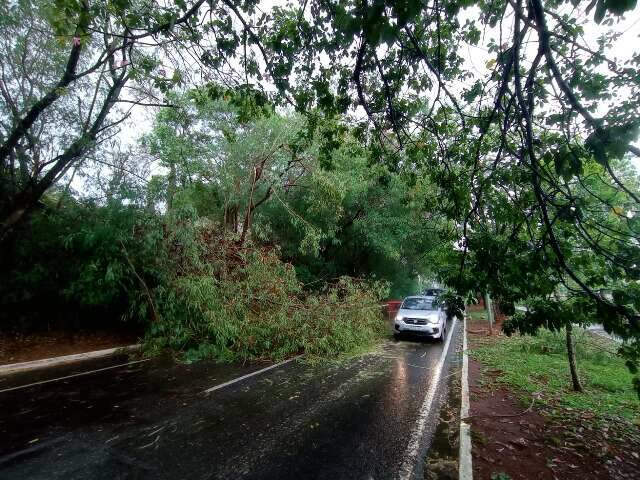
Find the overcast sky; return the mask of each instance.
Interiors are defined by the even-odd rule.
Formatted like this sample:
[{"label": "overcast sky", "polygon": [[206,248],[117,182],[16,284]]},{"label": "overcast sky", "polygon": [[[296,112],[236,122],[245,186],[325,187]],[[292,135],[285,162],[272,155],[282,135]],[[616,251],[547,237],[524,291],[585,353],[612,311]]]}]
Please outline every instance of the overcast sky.
[{"label": "overcast sky", "polygon": [[[620,36],[607,54],[612,58],[619,60],[621,64],[632,56],[640,44],[640,8],[637,8],[616,22],[614,26],[598,25],[591,21],[586,24],[584,39],[589,46],[596,51],[598,37],[611,28],[618,32],[622,32]],[[486,63],[496,56],[493,54],[489,54],[485,46],[492,38],[497,40],[499,36],[498,28],[485,30],[479,46],[464,44],[458,52],[465,60],[465,67],[476,75],[476,79],[485,78],[491,73]],[[138,107],[132,111],[132,115],[120,134],[121,141],[125,144],[135,144],[142,134],[146,133],[151,129],[153,116],[158,109]],[[478,17],[477,9],[473,7],[462,11],[460,15],[462,24],[468,19],[473,20]],[[268,0],[260,4],[261,10],[267,11],[274,5],[280,5],[287,2]],[[640,172],[640,159],[634,157],[632,161]],[[603,104],[603,111],[601,115],[607,110]],[[511,27],[505,25],[505,30]]]}]

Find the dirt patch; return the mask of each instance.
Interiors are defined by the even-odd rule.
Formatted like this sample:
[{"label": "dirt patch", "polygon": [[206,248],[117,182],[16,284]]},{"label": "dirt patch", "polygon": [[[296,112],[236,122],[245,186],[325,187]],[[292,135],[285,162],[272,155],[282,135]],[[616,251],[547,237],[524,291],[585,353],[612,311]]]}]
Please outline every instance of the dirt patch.
[{"label": "dirt patch", "polygon": [[[498,373],[483,368],[476,360],[470,359],[469,366],[470,394],[470,420],[472,427],[472,445],[474,478],[480,480],[491,479],[493,475],[503,473],[514,479],[581,479],[638,479],[640,470],[640,432],[632,425],[620,423],[613,417],[609,419],[596,418],[588,412],[576,412],[545,403],[542,397],[533,402],[493,381]],[[493,339],[483,332],[469,334],[470,348]],[[468,330],[475,332],[481,329],[481,325],[470,324]]]},{"label": "dirt patch", "polygon": [[72,334],[66,334],[62,332],[50,332],[50,333],[26,335],[19,333],[8,334],[0,333],[0,365],[29,361],[87,352],[97,350],[130,345],[138,342],[137,335],[131,333],[95,332],[80,332]]}]

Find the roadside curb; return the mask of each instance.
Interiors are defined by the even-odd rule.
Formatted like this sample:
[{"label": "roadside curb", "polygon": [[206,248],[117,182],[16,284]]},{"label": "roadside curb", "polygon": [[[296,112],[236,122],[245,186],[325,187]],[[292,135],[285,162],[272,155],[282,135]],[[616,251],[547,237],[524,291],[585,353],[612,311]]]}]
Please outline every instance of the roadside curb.
[{"label": "roadside curb", "polygon": [[41,369],[89,360],[95,359],[139,351],[142,348],[140,344],[125,346],[106,349],[45,359],[4,365],[0,366],[0,376],[4,376],[34,370]]},{"label": "roadside curb", "polygon": [[459,480],[472,480],[473,476],[472,469],[471,438],[470,431],[470,426],[465,419],[469,417],[469,394],[468,371],[467,323],[467,318],[465,314],[463,325],[463,358],[461,380],[461,396],[459,450]]}]

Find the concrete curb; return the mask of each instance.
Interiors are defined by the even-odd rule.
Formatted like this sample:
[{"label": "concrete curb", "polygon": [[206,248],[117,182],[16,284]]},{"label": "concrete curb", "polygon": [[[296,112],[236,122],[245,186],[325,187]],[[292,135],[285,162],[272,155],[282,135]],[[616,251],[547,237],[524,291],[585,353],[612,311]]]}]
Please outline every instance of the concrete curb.
[{"label": "concrete curb", "polygon": [[83,361],[139,351],[142,348],[140,344],[125,346],[77,354],[63,356],[39,360],[4,365],[0,366],[0,376],[4,376],[38,369],[42,369],[57,366]]},{"label": "concrete curb", "polygon": [[459,480],[472,480],[473,476],[472,469],[471,437],[470,432],[470,426],[465,420],[469,415],[469,394],[468,371],[468,359],[466,323],[467,317],[465,316],[463,324],[463,358],[461,380],[461,405],[460,416],[461,420],[460,425],[459,448]]}]

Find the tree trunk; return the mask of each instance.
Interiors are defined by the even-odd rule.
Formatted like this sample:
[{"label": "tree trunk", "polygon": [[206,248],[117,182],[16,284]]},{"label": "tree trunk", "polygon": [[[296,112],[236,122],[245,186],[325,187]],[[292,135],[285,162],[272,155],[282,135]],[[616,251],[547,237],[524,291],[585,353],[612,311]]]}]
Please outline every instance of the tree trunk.
[{"label": "tree trunk", "polygon": [[102,106],[89,131],[85,132],[73,141],[65,151],[56,157],[53,164],[40,179],[32,178],[24,188],[13,197],[8,203],[5,210],[0,213],[0,246],[5,242],[19,223],[25,220],[40,200],[46,191],[72,167],[75,162],[93,148],[97,137],[104,128],[104,123],[128,79],[125,69],[114,81],[114,84],[110,87]]},{"label": "tree trunk", "polygon": [[241,232],[241,236],[238,243],[240,246],[244,245],[247,236],[251,226],[251,216],[254,208],[253,199],[255,188],[257,182],[260,178],[262,173],[262,169],[264,166],[265,160],[263,160],[259,168],[254,167],[253,178],[248,204],[245,214],[242,228]]},{"label": "tree trunk", "polygon": [[159,321],[159,315],[154,302],[151,292],[143,278],[140,276],[130,258],[123,242],[119,241],[121,246],[126,260],[132,271],[144,290],[150,310],[151,318],[151,322],[155,324]]},{"label": "tree trunk", "polygon": [[168,177],[167,196],[166,203],[167,201],[167,211],[171,211],[173,208],[173,202],[175,194],[177,190],[177,179],[176,168],[175,164],[172,160],[170,163],[170,169]]},{"label": "tree trunk", "polygon": [[38,193],[27,187],[28,188],[18,193],[6,207],[6,210],[1,212],[0,221],[0,246],[4,247],[10,236],[18,224],[20,224],[35,206],[40,197]]},{"label": "tree trunk", "polygon": [[489,324],[489,335],[492,336],[493,334],[493,325],[494,321],[493,308],[492,302],[489,293],[485,293],[485,307],[487,312],[487,316]]},{"label": "tree trunk", "polygon": [[[7,135],[0,147],[0,163],[4,163],[5,160],[23,137],[27,135],[29,131],[39,117],[59,98],[64,94],[66,88],[75,80],[76,72],[84,42],[74,43],[70,51],[63,74],[54,87],[31,107],[22,118],[18,119],[14,127]],[[81,2],[82,8],[81,20],[75,31],[74,36],[79,36],[86,30],[88,23],[89,15],[86,15],[89,9],[88,1]]]},{"label": "tree trunk", "polygon": [[575,351],[572,336],[572,326],[569,322],[566,327],[566,344],[569,364],[572,382],[574,391],[583,392],[583,388],[581,384],[577,369],[575,355]]},{"label": "tree trunk", "polygon": [[245,214],[241,231],[241,235],[237,245],[243,246],[246,240],[251,224],[251,214],[253,206],[250,202]]}]

